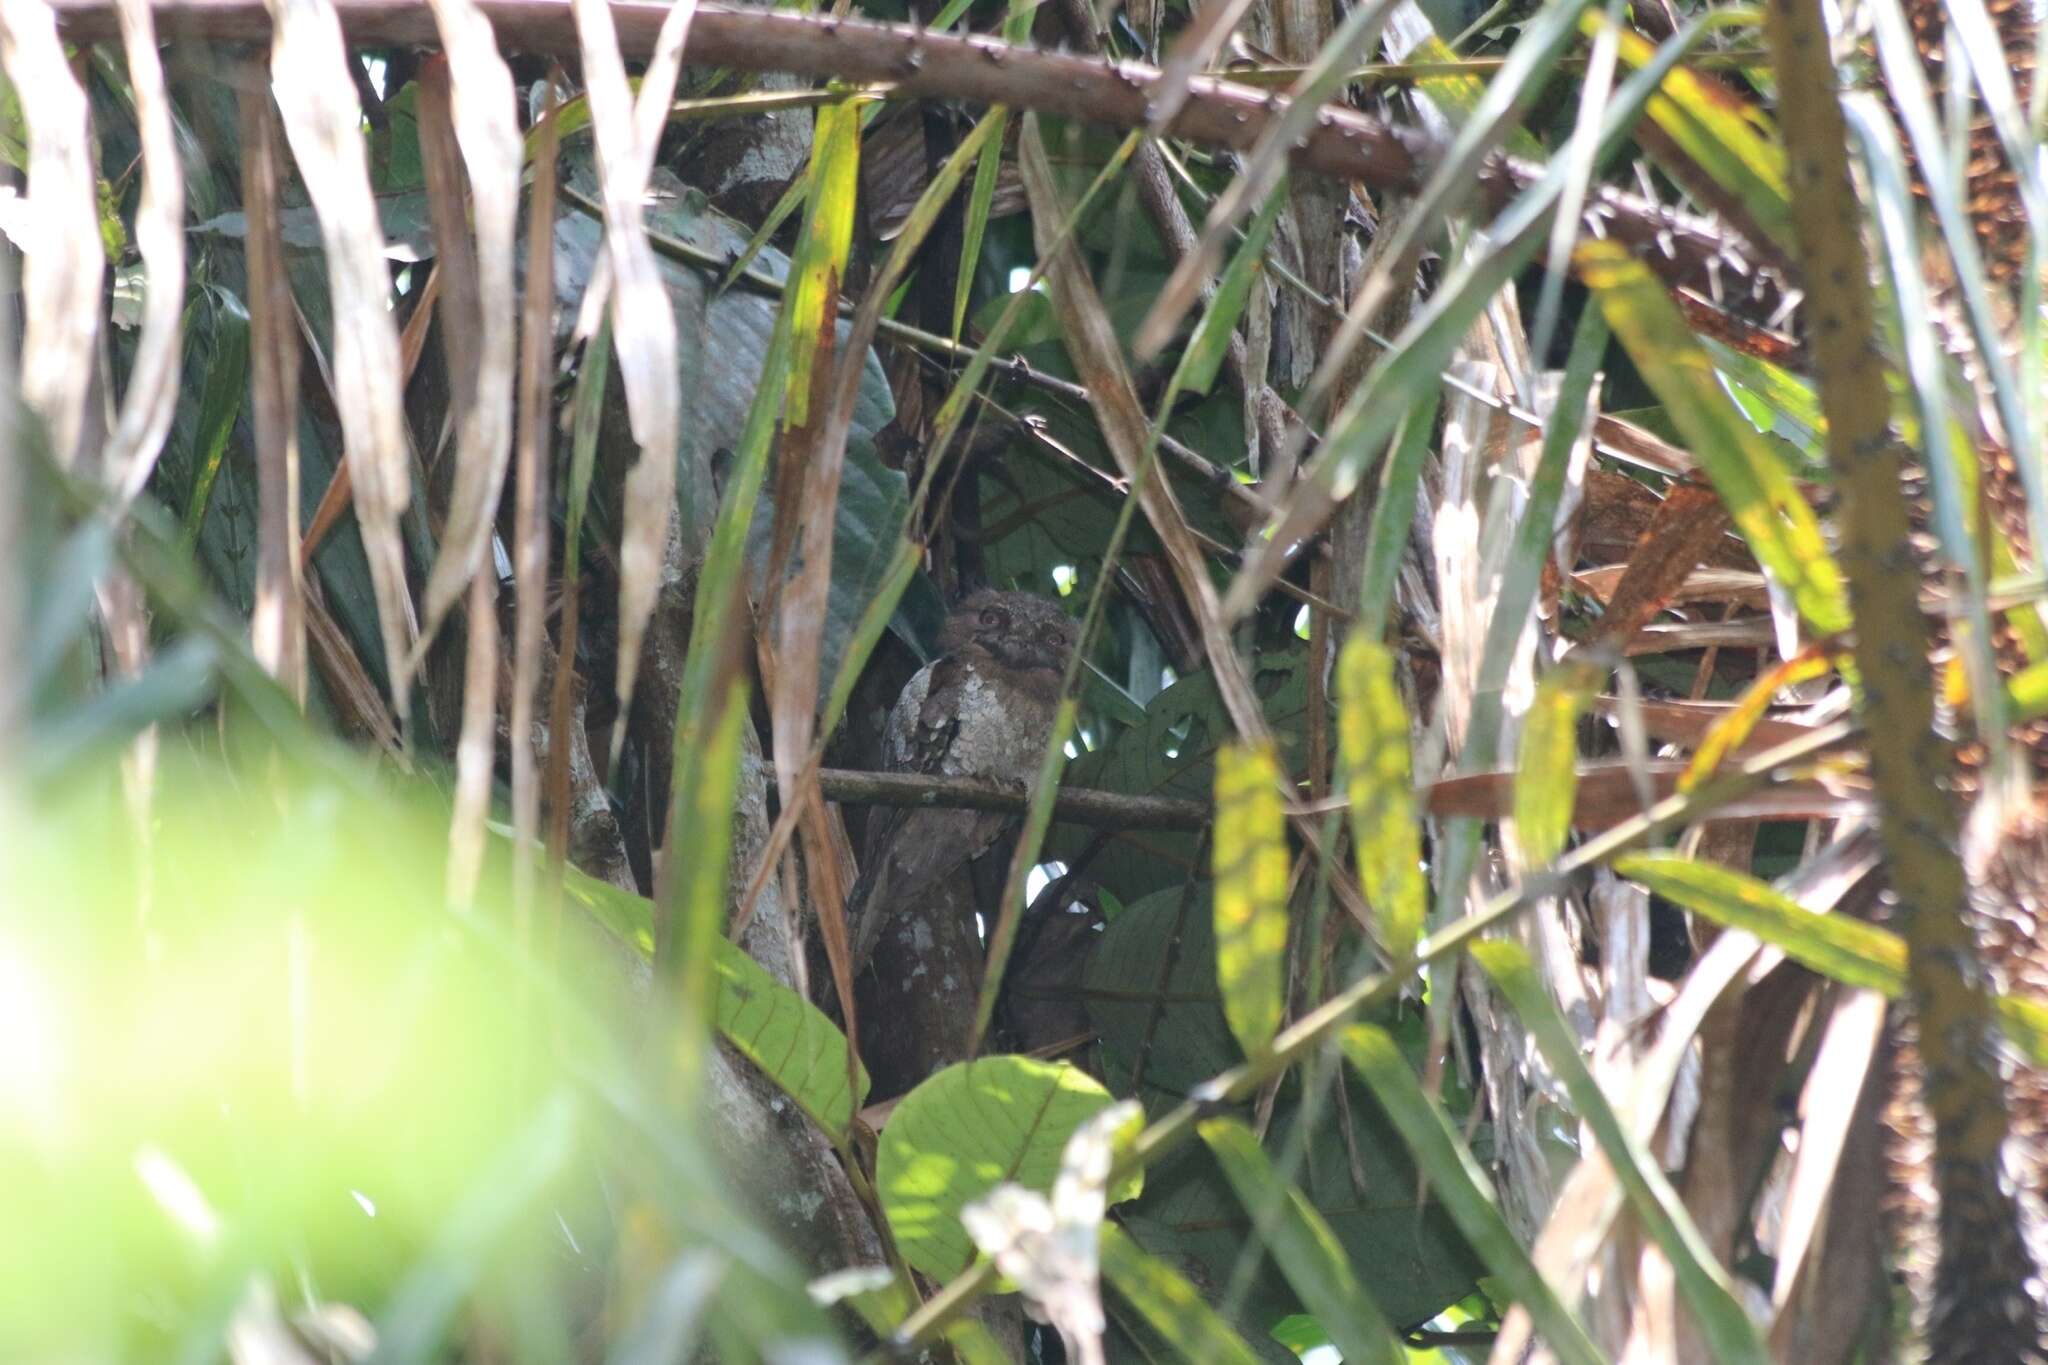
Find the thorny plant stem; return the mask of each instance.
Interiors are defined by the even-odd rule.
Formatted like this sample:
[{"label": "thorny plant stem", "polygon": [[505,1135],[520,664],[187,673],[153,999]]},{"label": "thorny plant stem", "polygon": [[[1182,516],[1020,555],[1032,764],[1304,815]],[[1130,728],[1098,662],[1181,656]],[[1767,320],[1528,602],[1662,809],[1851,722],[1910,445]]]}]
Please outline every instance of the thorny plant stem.
[{"label": "thorny plant stem", "polygon": [[[931,33],[911,26],[703,3],[694,17],[687,60],[693,65],[803,74],[862,84],[893,82],[896,96],[996,103],[1127,129],[1149,125],[1152,91],[1162,78],[1154,68],[1008,44],[986,36]],[[1764,315],[1780,303],[1786,283],[1752,264],[1760,255],[1741,235],[1712,220],[1684,214],[1604,186],[1587,201],[1586,228],[1630,246],[1668,284],[1718,299],[1732,285],[1749,292]],[[1425,183],[1441,148],[1430,134],[1385,122],[1335,104],[1325,107],[1294,157],[1297,169],[1399,193],[1415,192]],[[1203,75],[1190,81],[1186,101],[1163,133],[1209,146],[1248,151],[1286,104],[1281,95]],[[155,12],[162,37],[267,42],[271,28],[265,0],[159,0]],[[576,41],[569,0],[480,0],[505,48],[545,54],[574,54]],[[347,40],[362,45],[432,45],[438,40],[430,7],[415,0],[335,0]],[[1478,211],[1492,215],[1544,176],[1542,164],[1495,155],[1478,172]],[[611,10],[624,56],[645,57],[669,8],[654,0],[613,0]],[[54,0],[62,35],[71,42],[111,40],[119,33],[113,0]]]}]

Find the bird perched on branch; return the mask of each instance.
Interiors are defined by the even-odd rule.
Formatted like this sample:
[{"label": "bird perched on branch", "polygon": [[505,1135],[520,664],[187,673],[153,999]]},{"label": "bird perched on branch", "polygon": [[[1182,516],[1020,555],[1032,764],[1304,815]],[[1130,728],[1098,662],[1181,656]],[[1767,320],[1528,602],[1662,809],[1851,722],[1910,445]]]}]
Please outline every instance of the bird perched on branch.
[{"label": "bird perched on branch", "polygon": [[[913,677],[896,700],[886,726],[883,761],[888,771],[987,778],[1024,785],[1037,771],[1048,743],[1065,669],[1075,643],[1075,625],[1053,601],[1028,592],[982,590],[969,595],[949,616],[939,636],[940,656]],[[855,971],[865,965],[886,922],[902,906],[989,849],[1010,817],[999,812],[898,808],[877,810],[870,815],[859,879],[847,905]]]}]

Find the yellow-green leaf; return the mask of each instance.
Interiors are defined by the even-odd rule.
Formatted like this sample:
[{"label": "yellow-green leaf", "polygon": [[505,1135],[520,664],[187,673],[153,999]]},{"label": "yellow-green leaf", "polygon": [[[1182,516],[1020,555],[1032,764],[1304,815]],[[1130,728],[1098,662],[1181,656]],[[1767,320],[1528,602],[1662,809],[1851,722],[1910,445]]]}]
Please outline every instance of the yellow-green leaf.
[{"label": "yellow-green leaf", "polygon": [[1355,632],[1340,654],[1337,684],[1340,754],[1361,883],[1378,920],[1386,949],[1398,958],[1410,954],[1421,936],[1426,904],[1426,887],[1421,864],[1420,825],[1412,783],[1408,719],[1395,682],[1392,654],[1377,642]]},{"label": "yellow-green leaf", "polygon": [[[950,1066],[921,1083],[899,1103],[882,1132],[877,1155],[876,1189],[904,1262],[926,1274],[945,1279],[965,1269],[977,1254],[959,1219],[959,1210],[1005,1181],[1047,1193],[1060,1171],[1065,1144],[1078,1126],[1115,1101],[1101,1084],[1071,1064],[1042,1062],[1020,1056],[996,1055]],[[1136,1175],[1110,1192],[1111,1204],[1136,1196],[1142,1179]]]},{"label": "yellow-green leaf", "polygon": [[[1772,127],[1757,110],[1736,99],[1723,86],[1681,65],[1667,74],[1645,108],[1649,117],[1700,169],[1739,200],[1757,225],[1782,246],[1792,247],[1789,179],[1786,154]],[[1632,68],[1648,66],[1655,58],[1656,46],[1633,30],[1621,29],[1619,55]],[[1591,32],[1591,21],[1581,24]]]},{"label": "yellow-green leaf", "polygon": [[858,186],[861,119],[860,104],[850,100],[818,109],[815,122],[811,174],[813,201],[805,232],[791,267],[793,284],[790,293],[792,351],[786,414],[789,426],[806,425],[815,363],[839,295],[852,235]]},{"label": "yellow-green leaf", "polygon": [[1288,923],[1286,904],[1289,868],[1278,761],[1271,746],[1226,745],[1217,756],[1215,787],[1216,817],[1213,836],[1214,908],[1218,977],[1224,1012],[1238,1041],[1249,1056],[1266,1050],[1277,1031],[1282,1017]]},{"label": "yellow-green leaf", "polygon": [[1601,684],[1602,670],[1591,664],[1569,663],[1548,672],[1539,683],[1536,696],[1525,721],[1513,793],[1515,831],[1522,858],[1529,868],[1546,866],[1562,852],[1571,824],[1577,784],[1577,723],[1592,692]]},{"label": "yellow-green leaf", "polygon": [[1667,854],[1647,853],[1622,856],[1613,863],[1616,872],[1718,925],[1748,931],[1819,974],[1848,985],[1877,990],[1889,996],[1898,995],[1904,986],[1907,956],[1904,940],[1881,928],[1846,916],[1813,912],[1753,876]]},{"label": "yellow-green leaf", "polygon": [[1749,738],[1781,688],[1823,676],[1833,664],[1827,652],[1809,649],[1792,659],[1783,661],[1754,680],[1734,707],[1708,731],[1678,784],[1680,792],[1688,792],[1712,775],[1723,760]]}]

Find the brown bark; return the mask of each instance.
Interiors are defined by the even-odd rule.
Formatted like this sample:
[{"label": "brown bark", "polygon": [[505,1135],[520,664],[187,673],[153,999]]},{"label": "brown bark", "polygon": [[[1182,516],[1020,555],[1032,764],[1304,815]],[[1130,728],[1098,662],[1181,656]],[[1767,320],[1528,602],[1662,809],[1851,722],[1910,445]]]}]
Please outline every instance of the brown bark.
[{"label": "brown bark", "polygon": [[[936,34],[900,25],[705,4],[694,17],[686,58],[690,63],[754,71],[782,71],[846,81],[891,83],[897,96],[967,99],[1129,128],[1148,123],[1150,93],[1161,77],[1153,68],[1009,45],[985,36]],[[1746,277],[1735,262],[1760,259],[1747,240],[1712,221],[1682,214],[1606,187],[1596,187],[1587,208],[1602,234],[1632,247],[1667,283],[1718,298],[1746,278],[1759,309],[1772,309],[1784,283],[1764,271]],[[1296,168],[1382,190],[1413,192],[1426,180],[1439,149],[1433,137],[1331,104],[1297,150]],[[1283,96],[1230,81],[1198,76],[1166,133],[1203,144],[1247,151],[1286,103]],[[271,23],[263,0],[171,0],[155,10],[160,33],[165,40],[268,41]],[[573,54],[577,44],[568,0],[482,0],[481,6],[506,48],[545,54]],[[348,40],[365,45],[435,45],[437,36],[431,10],[418,0],[338,0],[336,7]],[[1543,173],[1539,164],[1497,155],[1482,167],[1476,187],[1484,210],[1496,212]],[[119,30],[112,0],[54,0],[62,35],[68,42],[112,40]],[[668,7],[650,0],[615,0],[611,7],[622,51],[632,58],[648,53]]]}]

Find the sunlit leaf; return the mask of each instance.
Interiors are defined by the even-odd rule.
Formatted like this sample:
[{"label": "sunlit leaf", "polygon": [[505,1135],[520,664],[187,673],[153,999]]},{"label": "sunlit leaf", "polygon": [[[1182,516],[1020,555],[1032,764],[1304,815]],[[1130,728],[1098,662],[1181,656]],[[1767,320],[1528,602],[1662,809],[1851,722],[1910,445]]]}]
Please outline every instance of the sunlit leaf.
[{"label": "sunlit leaf", "polygon": [[1361,883],[1378,919],[1384,947],[1399,958],[1412,952],[1421,935],[1428,890],[1421,866],[1421,826],[1414,799],[1408,718],[1394,679],[1393,657],[1385,647],[1355,632],[1340,654],[1336,689],[1341,763]]},{"label": "sunlit leaf", "polygon": [[1833,662],[1825,651],[1809,650],[1766,670],[1748,686],[1734,707],[1706,733],[1679,784],[1679,791],[1689,791],[1712,775],[1728,755],[1746,744],[1781,689],[1826,675]]},{"label": "sunlit leaf", "polygon": [[[1046,1193],[1052,1188],[1067,1140],[1082,1123],[1114,1101],[1101,1085],[1076,1067],[999,1054],[956,1064],[927,1079],[901,1100],[882,1131],[877,1157],[875,1185],[899,1250],[910,1267],[940,1278],[958,1273],[974,1259],[974,1247],[959,1219],[960,1209],[1006,1181]],[[1111,1191],[1112,1203],[1136,1195],[1140,1182],[1135,1178]]]},{"label": "sunlit leaf", "polygon": [[1641,853],[1617,858],[1614,870],[1720,926],[1752,932],[1810,969],[1844,984],[1875,989],[1893,997],[1905,988],[1906,952],[1904,942],[1889,931],[1845,915],[1814,913],[1756,878],[1723,867],[1667,854]]},{"label": "sunlit leaf", "polygon": [[[1650,118],[1693,163],[1738,200],[1753,222],[1788,251],[1792,245],[1789,177],[1785,150],[1761,113],[1732,96],[1725,85],[1681,66],[1667,75],[1645,110]],[[1620,56],[1631,68],[1644,66],[1654,58],[1655,46],[1632,29],[1621,32]]]},{"label": "sunlit leaf", "polygon": [[1250,747],[1230,743],[1218,753],[1215,798],[1216,820],[1213,833],[1214,905],[1218,978],[1226,1016],[1241,1046],[1252,1056],[1266,1049],[1277,1032],[1284,1007],[1289,862],[1277,759],[1270,746]]},{"label": "sunlit leaf", "polygon": [[1604,670],[1586,663],[1568,663],[1544,674],[1524,724],[1513,799],[1516,838],[1525,864],[1533,869],[1546,866],[1562,852],[1570,829],[1576,795],[1578,754],[1577,727],[1589,699],[1602,683]]}]

